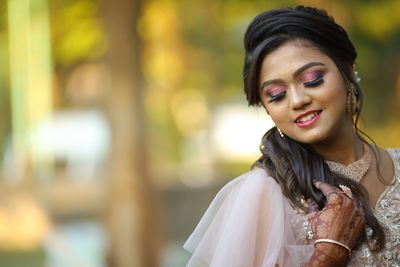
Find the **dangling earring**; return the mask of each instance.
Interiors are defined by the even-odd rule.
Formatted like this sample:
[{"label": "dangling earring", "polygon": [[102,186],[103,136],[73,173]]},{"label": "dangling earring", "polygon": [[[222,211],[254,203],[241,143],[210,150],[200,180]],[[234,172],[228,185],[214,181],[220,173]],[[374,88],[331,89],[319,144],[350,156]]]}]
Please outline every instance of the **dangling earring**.
[{"label": "dangling earring", "polygon": [[350,83],[349,86],[349,90],[347,96],[347,109],[350,115],[354,115],[357,111],[357,103],[356,90],[357,90],[354,84],[352,83]]},{"label": "dangling earring", "polygon": [[354,75],[356,83],[359,83],[361,80],[360,76],[359,76],[357,71],[355,69],[354,71]]},{"label": "dangling earring", "polygon": [[282,137],[280,138],[284,138],[284,135],[280,128],[276,127],[278,131],[280,136]]}]

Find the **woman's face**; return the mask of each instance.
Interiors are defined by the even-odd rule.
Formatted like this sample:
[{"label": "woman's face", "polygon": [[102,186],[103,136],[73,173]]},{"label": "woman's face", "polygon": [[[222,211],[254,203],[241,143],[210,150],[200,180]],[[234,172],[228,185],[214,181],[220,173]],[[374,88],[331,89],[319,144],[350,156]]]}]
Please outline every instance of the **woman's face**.
[{"label": "woman's face", "polygon": [[263,60],[260,71],[260,95],[262,103],[276,125],[286,135],[300,142],[310,144],[318,144],[333,141],[337,138],[343,138],[345,134],[351,133],[353,128],[350,118],[346,111],[346,98],[347,92],[344,80],[335,64],[331,59],[316,48],[301,41],[291,41],[278,48],[266,56]]}]

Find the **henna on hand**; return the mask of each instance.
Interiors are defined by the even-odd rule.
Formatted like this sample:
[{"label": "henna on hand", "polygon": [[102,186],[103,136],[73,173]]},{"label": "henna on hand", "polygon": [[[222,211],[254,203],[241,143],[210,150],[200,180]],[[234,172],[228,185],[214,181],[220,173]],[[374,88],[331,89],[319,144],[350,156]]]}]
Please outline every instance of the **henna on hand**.
[{"label": "henna on hand", "polygon": [[336,246],[332,244],[325,243],[321,243],[314,247],[314,252],[311,257],[306,263],[305,267],[339,267],[346,266],[348,254],[346,250],[339,246]]},{"label": "henna on hand", "polygon": [[[324,195],[327,199],[327,204],[320,212],[315,205],[309,205],[313,210],[309,213],[308,217],[312,228],[315,239],[329,239],[337,241],[347,246],[351,249],[354,248],[364,228],[364,219],[362,211],[343,191],[335,187],[325,183],[317,182],[316,187],[321,190]],[[309,260],[306,266],[343,266],[349,259],[349,253],[345,247],[336,244],[326,243],[319,243],[315,245],[315,250],[313,255]]]}]

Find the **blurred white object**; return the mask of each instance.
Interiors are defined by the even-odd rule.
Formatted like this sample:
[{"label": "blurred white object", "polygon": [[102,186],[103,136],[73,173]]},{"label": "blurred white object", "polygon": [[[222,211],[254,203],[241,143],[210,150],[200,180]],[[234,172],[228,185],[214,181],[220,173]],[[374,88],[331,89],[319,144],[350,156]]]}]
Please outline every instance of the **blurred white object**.
[{"label": "blurred white object", "polygon": [[226,105],[218,108],[211,117],[213,118],[211,128],[206,131],[205,130],[199,131],[186,139],[182,148],[182,153],[183,159],[179,167],[179,177],[184,184],[190,187],[203,187],[210,183],[215,174],[214,165],[215,162],[247,163],[253,162],[259,158],[261,154],[259,150],[261,139],[265,132],[275,125],[263,108],[252,108],[243,103]]},{"label": "blurred white object", "polygon": [[[105,116],[99,110],[75,110],[73,111],[63,111],[55,113],[49,118],[39,123],[37,128],[33,129],[29,136],[29,142],[35,157],[45,157],[51,155],[58,168],[63,168],[66,176],[72,179],[77,179],[81,181],[86,179],[91,180],[97,175],[102,172],[102,168],[108,155],[110,143],[110,129],[109,124]],[[17,179],[21,175],[25,174],[16,172],[29,166],[29,162],[21,162],[21,159],[16,159],[10,145],[3,163],[4,176],[10,179]],[[35,173],[44,173],[48,176],[54,176],[53,170],[42,170],[39,168],[48,168],[48,165],[38,166],[32,171]]]},{"label": "blurred white object", "polygon": [[261,139],[267,130],[268,130],[275,125],[263,108],[255,108],[249,107],[245,104],[232,104],[230,105],[223,106],[216,110],[213,117],[213,125],[211,129],[211,141],[215,156],[220,160],[241,162],[242,161],[255,161],[260,155],[259,146],[261,142]]},{"label": "blurred white object", "polygon": [[66,111],[55,114],[50,121],[45,121],[33,132],[32,139],[34,150],[43,153],[52,153],[56,161],[65,161],[66,171],[69,177],[92,177],[96,174],[96,170],[101,167],[108,153],[110,139],[109,126],[103,114],[95,110],[85,110],[83,111]]}]

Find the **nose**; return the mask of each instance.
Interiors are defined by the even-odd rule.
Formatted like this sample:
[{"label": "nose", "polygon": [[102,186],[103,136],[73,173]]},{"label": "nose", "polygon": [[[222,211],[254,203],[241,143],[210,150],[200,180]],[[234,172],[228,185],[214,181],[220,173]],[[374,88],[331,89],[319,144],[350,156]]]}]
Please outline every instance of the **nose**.
[{"label": "nose", "polygon": [[311,96],[306,92],[304,88],[298,87],[293,87],[291,91],[290,89],[290,96],[289,94],[291,108],[295,110],[301,109],[311,103]]}]

